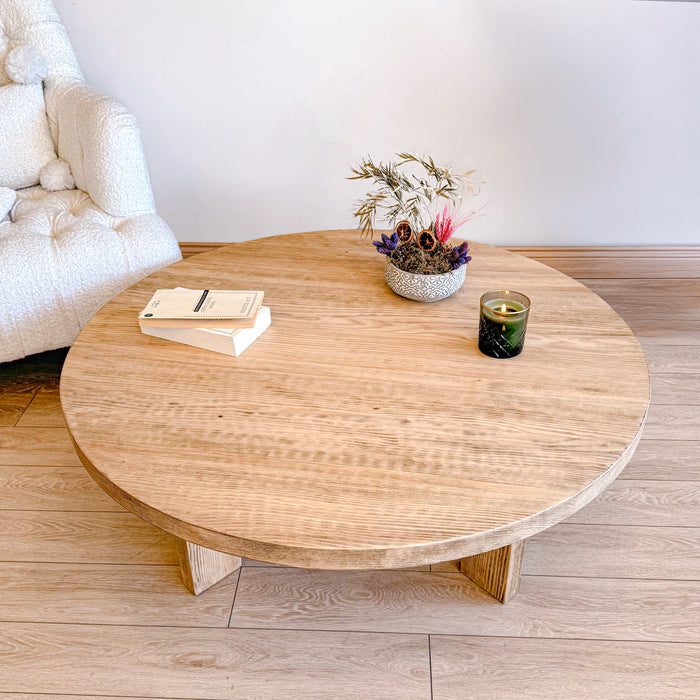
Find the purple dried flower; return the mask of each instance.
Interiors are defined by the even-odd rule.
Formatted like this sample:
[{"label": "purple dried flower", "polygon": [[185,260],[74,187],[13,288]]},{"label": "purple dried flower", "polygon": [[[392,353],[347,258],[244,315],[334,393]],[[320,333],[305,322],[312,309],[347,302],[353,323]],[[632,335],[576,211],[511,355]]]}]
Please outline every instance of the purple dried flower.
[{"label": "purple dried flower", "polygon": [[395,250],[398,245],[398,234],[395,233],[388,237],[384,234],[380,234],[385,247],[391,250]]},{"label": "purple dried flower", "polygon": [[453,263],[453,269],[456,269],[462,265],[466,264],[471,260],[471,256],[467,256],[468,250],[468,243],[466,242],[453,249],[452,253]]},{"label": "purple dried flower", "polygon": [[467,254],[468,250],[468,244],[469,243],[465,242],[453,250],[453,256],[455,259],[463,257]]},{"label": "purple dried flower", "polygon": [[453,249],[452,254],[453,264],[455,269],[460,266],[467,263],[472,258],[467,255],[468,251],[468,243],[464,242],[459,246]]},{"label": "purple dried flower", "polygon": [[389,237],[381,233],[382,241],[372,241],[373,245],[377,248],[378,252],[385,255],[390,255],[398,246],[398,234],[394,233]]}]

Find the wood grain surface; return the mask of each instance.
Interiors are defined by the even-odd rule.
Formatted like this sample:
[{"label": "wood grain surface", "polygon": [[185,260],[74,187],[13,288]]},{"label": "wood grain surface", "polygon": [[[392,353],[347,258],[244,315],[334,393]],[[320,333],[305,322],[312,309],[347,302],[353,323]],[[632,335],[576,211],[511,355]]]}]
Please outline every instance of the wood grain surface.
[{"label": "wood grain surface", "polygon": [[208,549],[184,540],[178,539],[177,544],[178,558],[183,582],[190,592],[197,595],[212,586],[240,568],[241,564],[241,558],[228,554]]},{"label": "wood grain surface", "polygon": [[644,435],[650,439],[687,440],[700,440],[700,413],[695,405],[672,405],[659,404],[650,406],[647,424],[648,428]]},{"label": "wood grain surface", "polygon": [[691,644],[634,643],[612,641],[568,640],[532,640],[478,637],[462,638],[436,636],[431,638],[433,691],[438,700],[462,700],[466,697],[547,700],[570,698],[629,700],[687,700],[697,688],[698,647]]},{"label": "wood grain surface", "polygon": [[564,522],[528,540],[522,567],[523,574],[617,578],[632,578],[692,580],[700,580],[700,529],[691,527],[604,525],[590,524],[586,525]]},{"label": "wood grain surface", "polygon": [[666,342],[667,338],[658,338],[659,342],[654,342],[647,339],[644,344],[645,353],[652,371],[657,375],[668,373],[695,376],[700,370],[700,343],[695,345],[689,344],[670,344]]},{"label": "wood grain surface", "polygon": [[506,603],[518,592],[524,545],[524,541],[519,541],[510,545],[459,560],[459,571],[473,581],[500,602]]},{"label": "wood grain surface", "polygon": [[123,508],[98,487],[81,466],[67,467],[40,466],[36,467],[16,466],[0,466],[0,510],[35,510],[112,511],[123,512]]},{"label": "wood grain surface", "polygon": [[16,425],[32,399],[31,393],[6,392],[8,393],[0,393],[0,426],[12,426]]},{"label": "wood grain surface", "polygon": [[509,249],[540,261],[576,278],[647,279],[700,278],[700,246],[666,246],[640,247],[620,246],[590,247],[511,247]]},{"label": "wood grain surface", "polygon": [[[383,260],[353,230],[280,236],[228,246],[186,260],[150,276],[106,305],[84,329],[65,360],[60,395],[68,426],[86,467],[99,484],[126,508],[179,537],[214,549],[265,561],[319,568],[382,568],[417,565],[469,556],[521,540],[569,516],[601,492],[623,468],[636,447],[649,399],[648,367],[638,341],[620,317],[589,289],[551,268],[508,251],[475,244],[465,286],[449,299],[433,304],[412,303],[393,294],[383,280]],[[233,358],[141,335],[135,317],[156,288],[178,286],[205,288],[263,288],[274,319],[271,328],[241,357]],[[524,353],[515,359],[498,360],[481,355],[476,348],[479,296],[491,288],[522,290],[533,302]]]},{"label": "wood grain surface", "polygon": [[670,405],[675,404],[700,406],[700,375],[682,374],[678,374],[662,374],[655,377],[652,383],[652,403],[658,405]]},{"label": "wood grain surface", "polygon": [[638,525],[647,525],[653,520],[656,525],[675,527],[700,527],[700,482],[689,483],[668,481],[620,480],[593,502],[569,518],[568,522],[574,523]]},{"label": "wood grain surface", "polygon": [[66,428],[40,428],[0,427],[0,464],[8,466],[20,465],[27,466],[39,466],[43,465],[58,466],[81,466]]},{"label": "wood grain surface", "polygon": [[227,627],[229,619],[232,600],[237,582],[235,577],[228,578],[212,588],[207,596],[193,597],[181,584],[179,566],[100,564],[85,564],[18,562],[0,562],[0,580],[3,584],[0,599],[0,620],[16,622],[30,621],[48,623],[124,625],[152,625],[194,627]]},{"label": "wood grain surface", "polygon": [[625,639],[700,642],[700,581],[661,581],[543,576],[522,576],[519,593],[506,605],[497,605],[491,596],[459,573],[399,572],[378,571],[344,572],[254,567],[243,567],[230,624],[234,627],[269,627],[295,629],[414,632],[447,634],[576,638]]},{"label": "wood grain surface", "polygon": [[597,293],[605,298],[627,321],[632,329],[641,339],[667,344],[671,340],[677,344],[696,345],[700,339],[700,282],[696,279],[679,279],[674,281],[673,291],[669,291],[669,285],[663,280],[626,280],[624,285],[614,279],[583,279],[584,283]]},{"label": "wood grain surface", "polygon": [[700,481],[700,441],[694,440],[687,440],[683,441],[663,439],[652,440],[642,439],[633,458],[621,475],[620,480],[665,480]]},{"label": "wood grain surface", "polygon": [[33,561],[75,563],[89,563],[178,564],[175,538],[127,512],[93,513],[54,511],[6,511],[1,512],[0,523],[0,561],[28,562]]},{"label": "wood grain surface", "polygon": [[[21,692],[109,695],[118,690],[124,696],[166,697],[232,700],[267,698],[304,698],[308,700],[354,700],[361,698],[395,699],[399,687],[401,698],[407,700],[430,700],[430,682],[427,639],[412,635],[288,632],[277,630],[183,629],[163,627],[124,627],[93,625],[38,625],[7,622],[0,629],[0,647],[3,652],[3,662],[0,666],[0,688],[11,687]],[[60,673],[62,668],[72,668],[71,674]],[[154,679],[167,678],[165,684]]]},{"label": "wood grain surface", "polygon": [[65,421],[60,410],[60,400],[57,392],[42,392],[35,395],[17,423],[21,427],[65,427]]}]

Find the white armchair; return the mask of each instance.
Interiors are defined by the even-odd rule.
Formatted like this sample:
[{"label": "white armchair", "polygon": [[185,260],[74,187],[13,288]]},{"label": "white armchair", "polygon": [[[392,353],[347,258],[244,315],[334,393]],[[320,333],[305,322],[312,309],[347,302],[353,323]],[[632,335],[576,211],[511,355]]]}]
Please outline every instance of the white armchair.
[{"label": "white armchair", "polygon": [[[49,192],[37,184],[17,190],[15,204],[6,215],[0,210],[0,362],[18,359],[26,355],[70,345],[86,322],[107,300],[146,275],[181,258],[178,244],[165,222],[156,213],[136,120],[117,101],[103,96],[85,85],[66,32],[50,0],[0,0],[0,91],[11,82],[4,69],[5,57],[15,46],[27,45],[35,48],[47,59],[48,73],[43,85],[48,126],[56,155],[69,163],[76,189]],[[6,119],[0,108],[0,139]]]}]

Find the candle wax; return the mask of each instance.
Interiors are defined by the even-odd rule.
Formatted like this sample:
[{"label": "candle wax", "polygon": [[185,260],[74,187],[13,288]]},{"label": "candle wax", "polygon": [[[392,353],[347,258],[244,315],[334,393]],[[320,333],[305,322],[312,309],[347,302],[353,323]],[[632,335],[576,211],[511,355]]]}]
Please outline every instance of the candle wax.
[{"label": "candle wax", "polygon": [[485,306],[490,309],[499,313],[505,313],[506,315],[510,313],[518,313],[524,311],[524,306],[516,301],[508,299],[496,299],[485,302]]}]

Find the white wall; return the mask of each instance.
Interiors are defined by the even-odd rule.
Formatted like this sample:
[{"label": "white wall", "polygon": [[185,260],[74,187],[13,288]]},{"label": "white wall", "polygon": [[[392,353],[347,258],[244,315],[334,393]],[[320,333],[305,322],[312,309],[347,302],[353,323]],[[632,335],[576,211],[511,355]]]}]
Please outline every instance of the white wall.
[{"label": "white wall", "polygon": [[489,201],[485,216],[459,233],[487,243],[533,245],[700,244],[700,3],[627,0],[259,0],[55,0],[89,83],[126,103],[139,121],[159,212],[182,241],[232,241],[302,230],[355,227],[351,206],[365,188],[346,179],[350,166],[367,153],[384,160],[403,148],[432,154],[437,161],[465,169],[476,167],[486,181],[480,201]]}]

